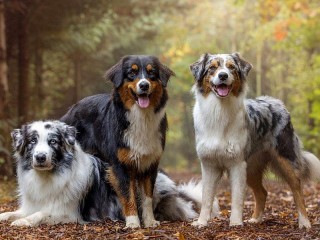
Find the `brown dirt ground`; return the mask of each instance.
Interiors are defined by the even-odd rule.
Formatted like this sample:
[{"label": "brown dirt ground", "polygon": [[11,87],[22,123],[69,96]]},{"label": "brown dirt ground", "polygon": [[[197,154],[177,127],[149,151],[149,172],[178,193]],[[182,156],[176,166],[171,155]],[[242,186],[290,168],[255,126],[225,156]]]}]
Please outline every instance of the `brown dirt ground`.
[{"label": "brown dirt ground", "polygon": [[[189,239],[271,239],[320,239],[320,183],[316,184],[306,184],[304,187],[304,192],[307,209],[312,226],[311,230],[299,229],[297,222],[297,215],[291,192],[285,184],[274,180],[270,180],[266,181],[265,185],[269,193],[263,223],[257,225],[246,223],[241,227],[228,227],[228,218],[230,215],[230,188],[227,180],[224,180],[220,185],[218,197],[221,209],[221,217],[210,221],[208,227],[201,229],[196,229],[186,222],[162,222],[160,226],[153,229],[125,230],[123,222],[104,221],[82,225],[78,224],[61,224],[52,226],[44,225],[37,227],[11,227],[9,223],[5,222],[0,222],[0,239],[176,239],[180,240]],[[0,189],[0,212],[2,212],[16,209],[17,205],[16,201],[12,199],[14,188],[12,182],[2,183]],[[252,193],[249,189],[245,203],[244,220],[249,219],[254,205]],[[185,181],[195,176],[188,174],[174,174],[174,179]]]}]

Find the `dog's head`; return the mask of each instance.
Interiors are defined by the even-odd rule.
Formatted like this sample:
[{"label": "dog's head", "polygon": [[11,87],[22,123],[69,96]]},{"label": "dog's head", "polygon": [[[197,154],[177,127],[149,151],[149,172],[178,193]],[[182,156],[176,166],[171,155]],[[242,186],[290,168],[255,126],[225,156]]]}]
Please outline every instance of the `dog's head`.
[{"label": "dog's head", "polygon": [[160,103],[165,88],[170,77],[175,75],[174,72],[160,62],[159,59],[153,56],[137,55],[124,56],[123,58],[106,72],[106,78],[109,79],[113,83],[116,90],[120,95],[120,97],[126,108],[130,109],[135,103],[141,108],[147,108],[150,106],[157,107]]},{"label": "dog's head", "polygon": [[37,121],[32,123],[24,125],[19,129],[13,130],[11,134],[13,142],[13,147],[14,155],[19,165],[25,170],[36,169],[34,170],[42,171],[59,170],[62,166],[66,167],[71,166],[73,158],[73,152],[75,143],[76,129],[61,122],[57,121]]},{"label": "dog's head", "polygon": [[243,92],[245,85],[247,76],[252,67],[250,63],[244,60],[238,53],[228,54],[219,54],[215,55],[207,53],[201,56],[199,60],[194,63],[190,66],[191,71],[195,79],[197,87],[204,96],[207,96],[211,92],[215,93],[217,97],[221,98],[225,98],[231,95],[231,94],[237,97],[241,93]]}]

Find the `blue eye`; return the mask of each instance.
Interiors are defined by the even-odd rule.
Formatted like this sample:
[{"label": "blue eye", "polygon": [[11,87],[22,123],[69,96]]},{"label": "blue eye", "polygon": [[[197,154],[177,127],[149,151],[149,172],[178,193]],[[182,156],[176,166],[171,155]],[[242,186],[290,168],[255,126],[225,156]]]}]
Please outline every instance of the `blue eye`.
[{"label": "blue eye", "polygon": [[37,143],[37,139],[33,138],[34,139],[31,139],[30,143],[33,144]]},{"label": "blue eye", "polygon": [[55,139],[51,139],[50,142],[50,144],[56,144],[57,142]]}]

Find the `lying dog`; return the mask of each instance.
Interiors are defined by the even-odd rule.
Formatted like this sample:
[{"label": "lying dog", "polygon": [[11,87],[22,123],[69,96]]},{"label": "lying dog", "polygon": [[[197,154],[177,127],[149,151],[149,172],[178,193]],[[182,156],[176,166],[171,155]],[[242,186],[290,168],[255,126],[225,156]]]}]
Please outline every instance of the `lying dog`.
[{"label": "lying dog", "polygon": [[[114,220],[123,220],[122,207],[116,194],[110,184],[106,179],[106,170],[110,166],[97,158],[84,152],[76,140],[76,129],[58,121],[38,121],[22,126],[21,130],[17,129],[12,132],[14,155],[17,162],[17,169],[19,196],[19,210],[0,214],[0,221],[9,220],[16,226],[34,226],[44,223],[51,224],[73,222],[83,222],[99,220],[107,218]],[[192,182],[177,186],[164,172],[159,172],[155,185],[153,211],[158,220],[180,220],[185,221],[198,216],[196,208],[200,207],[201,195],[201,184]]]},{"label": "lying dog", "polygon": [[155,56],[124,56],[117,64],[107,71],[106,76],[113,83],[114,87],[112,94],[102,94],[88,97],[75,104],[60,120],[77,128],[79,132],[77,138],[84,150],[93,154],[111,164],[107,174],[110,182],[117,194],[122,205],[127,227],[134,228],[140,227],[140,221],[138,217],[137,192],[141,192],[142,218],[145,227],[153,227],[160,224],[155,220],[152,209],[153,190],[158,170],[159,161],[165,146],[167,123],[165,108],[168,97],[166,88],[168,80],[174,73],[160,62]]},{"label": "lying dog", "polygon": [[293,193],[299,216],[299,228],[311,226],[307,216],[301,186],[303,180],[320,178],[320,162],[313,154],[303,151],[298,138],[295,133],[290,120],[290,115],[281,101],[270,97],[260,97],[256,99],[245,99],[247,90],[246,77],[253,66],[242,58],[236,53],[234,54],[203,54],[199,60],[190,66],[192,72],[196,82],[193,89],[196,101],[193,114],[196,137],[196,147],[201,163],[203,182],[203,192],[202,207],[199,219],[192,224],[196,226],[205,226],[210,218],[211,204],[214,195],[215,195],[218,182],[224,170],[228,171],[231,180],[232,202],[230,225],[243,225],[242,217],[243,207],[247,181],[254,193],[256,203],[251,222],[261,222],[266,200],[267,193],[262,184],[263,174],[268,167],[288,183]]}]

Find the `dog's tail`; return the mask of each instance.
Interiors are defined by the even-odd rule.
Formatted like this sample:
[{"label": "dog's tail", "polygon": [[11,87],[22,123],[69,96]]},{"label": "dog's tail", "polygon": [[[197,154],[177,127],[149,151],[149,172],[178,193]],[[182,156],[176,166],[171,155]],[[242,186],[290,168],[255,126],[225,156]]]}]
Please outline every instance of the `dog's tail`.
[{"label": "dog's tail", "polygon": [[[162,221],[175,221],[179,220],[182,221],[187,221],[198,217],[201,206],[202,190],[202,183],[192,180],[184,184],[180,184],[176,185],[173,180],[168,177],[165,173],[159,171],[156,181],[154,195],[154,210],[156,219]],[[218,200],[215,200],[213,206],[213,216],[216,216],[219,212]]]},{"label": "dog's tail", "polygon": [[320,181],[320,160],[313,154],[309,152],[303,151],[302,154],[302,156],[306,163],[306,178],[313,181]]}]

